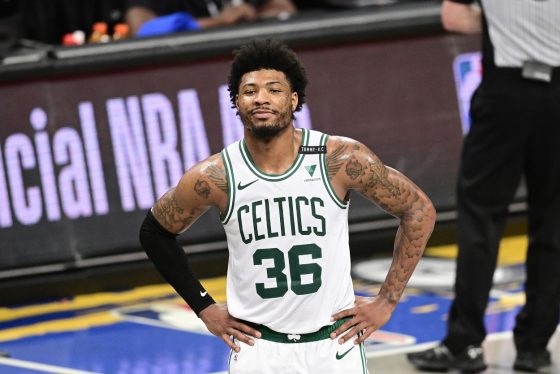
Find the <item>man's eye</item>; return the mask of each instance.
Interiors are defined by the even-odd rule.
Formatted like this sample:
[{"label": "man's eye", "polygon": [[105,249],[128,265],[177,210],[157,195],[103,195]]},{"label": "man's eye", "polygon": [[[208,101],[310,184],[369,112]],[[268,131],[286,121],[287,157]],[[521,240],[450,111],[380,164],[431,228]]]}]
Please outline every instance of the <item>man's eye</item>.
[{"label": "man's eye", "polygon": [[251,95],[255,93],[255,91],[253,90],[248,90],[244,91],[244,94],[249,95]]}]

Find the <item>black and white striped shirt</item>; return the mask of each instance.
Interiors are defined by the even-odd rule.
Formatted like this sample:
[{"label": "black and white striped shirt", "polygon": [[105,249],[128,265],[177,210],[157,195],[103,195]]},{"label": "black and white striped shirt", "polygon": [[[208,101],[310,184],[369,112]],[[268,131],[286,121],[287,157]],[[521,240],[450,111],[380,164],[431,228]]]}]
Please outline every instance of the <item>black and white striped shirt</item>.
[{"label": "black and white striped shirt", "polygon": [[[481,5],[485,19],[485,31],[489,37],[493,51],[493,61],[496,67],[522,67],[523,61],[532,60],[556,67],[560,66],[560,0],[477,0]],[[460,3],[467,4],[474,3],[476,0],[451,0]]]}]

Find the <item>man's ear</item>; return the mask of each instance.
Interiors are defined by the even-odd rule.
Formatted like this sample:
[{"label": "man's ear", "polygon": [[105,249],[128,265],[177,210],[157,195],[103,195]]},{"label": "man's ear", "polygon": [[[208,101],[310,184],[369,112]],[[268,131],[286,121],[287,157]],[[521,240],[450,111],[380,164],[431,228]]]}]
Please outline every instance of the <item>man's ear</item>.
[{"label": "man's ear", "polygon": [[291,101],[292,111],[295,111],[298,105],[299,100],[297,92],[293,92],[291,96]]}]

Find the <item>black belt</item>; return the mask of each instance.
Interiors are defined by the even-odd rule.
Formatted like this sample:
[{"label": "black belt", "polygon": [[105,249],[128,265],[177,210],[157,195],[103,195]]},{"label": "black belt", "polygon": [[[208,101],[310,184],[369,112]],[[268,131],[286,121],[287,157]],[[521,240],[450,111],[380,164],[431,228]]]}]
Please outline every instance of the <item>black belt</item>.
[{"label": "black belt", "polygon": [[509,84],[521,84],[534,82],[538,82],[546,84],[552,84],[556,85],[560,84],[560,67],[551,67],[551,82],[544,82],[537,80],[523,77],[523,68],[519,67],[494,67],[486,68],[483,73],[483,79],[488,82],[508,85]]}]

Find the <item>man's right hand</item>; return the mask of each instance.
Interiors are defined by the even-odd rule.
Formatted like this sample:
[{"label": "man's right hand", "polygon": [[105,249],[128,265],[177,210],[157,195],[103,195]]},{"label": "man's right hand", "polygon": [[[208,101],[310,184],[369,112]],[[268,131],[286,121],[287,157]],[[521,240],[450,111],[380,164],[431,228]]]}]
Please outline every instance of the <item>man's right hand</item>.
[{"label": "man's right hand", "polygon": [[249,345],[254,345],[254,338],[260,338],[261,334],[259,331],[241,322],[237,319],[231,316],[227,308],[227,304],[216,304],[218,303],[208,306],[199,313],[199,316],[205,324],[209,331],[216,336],[221,338],[228,346],[236,352],[240,352],[240,347],[231,339],[231,335],[237,340],[241,341]]}]

